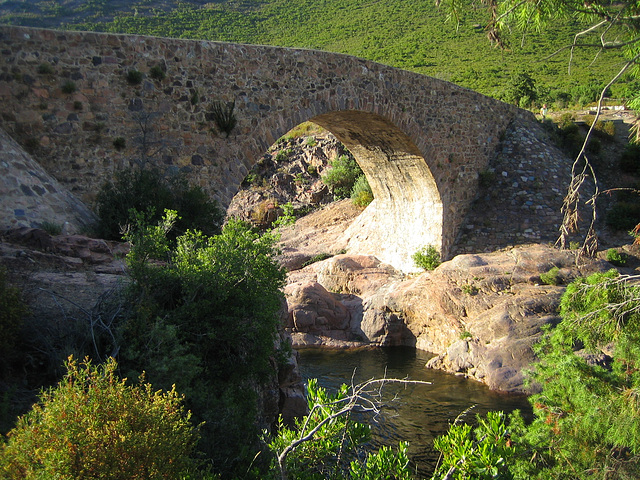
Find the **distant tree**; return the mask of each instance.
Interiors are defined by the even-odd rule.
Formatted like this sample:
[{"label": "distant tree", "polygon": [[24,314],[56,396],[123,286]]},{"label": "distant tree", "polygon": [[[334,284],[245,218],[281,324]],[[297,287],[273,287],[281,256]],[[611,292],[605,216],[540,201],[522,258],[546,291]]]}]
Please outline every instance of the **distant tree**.
[{"label": "distant tree", "polygon": [[532,103],[537,100],[537,90],[535,81],[528,72],[524,71],[516,72],[512,77],[506,92],[506,99],[507,101],[523,108],[530,108]]}]

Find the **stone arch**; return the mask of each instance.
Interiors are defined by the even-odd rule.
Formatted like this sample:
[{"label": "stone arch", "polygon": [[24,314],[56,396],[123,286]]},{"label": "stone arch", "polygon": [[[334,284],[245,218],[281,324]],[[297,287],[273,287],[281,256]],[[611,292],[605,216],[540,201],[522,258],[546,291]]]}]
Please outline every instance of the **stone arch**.
[{"label": "stone arch", "polygon": [[443,245],[443,208],[441,195],[435,180],[427,163],[414,142],[394,124],[382,116],[364,111],[349,110],[328,112],[309,119],[330,131],[351,151],[367,177],[373,191],[375,200],[345,233],[349,238],[349,250],[359,253],[374,254],[382,260],[406,271],[415,269],[410,256],[421,247],[430,244],[442,251]]}]

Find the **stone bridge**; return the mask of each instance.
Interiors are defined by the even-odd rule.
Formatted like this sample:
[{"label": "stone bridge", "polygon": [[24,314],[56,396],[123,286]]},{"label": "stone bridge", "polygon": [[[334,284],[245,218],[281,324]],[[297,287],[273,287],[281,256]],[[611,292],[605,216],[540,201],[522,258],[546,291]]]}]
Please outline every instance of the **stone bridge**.
[{"label": "stone bridge", "polygon": [[[344,55],[306,50],[124,35],[56,31],[4,26],[0,28],[0,80],[1,126],[57,180],[90,205],[98,188],[118,170],[144,158],[171,172],[181,171],[216,197],[226,207],[251,167],[279,137],[303,121],[315,122],[333,133],[353,154],[368,178],[376,198],[350,230],[349,252],[374,254],[384,261],[407,271],[412,268],[410,257],[419,247],[430,244],[439,248],[445,258],[449,256],[462,223],[478,188],[478,174],[485,169],[510,121],[531,115],[511,106],[441,80]],[[234,102],[237,125],[228,136],[217,131],[211,108],[216,102]]]}]

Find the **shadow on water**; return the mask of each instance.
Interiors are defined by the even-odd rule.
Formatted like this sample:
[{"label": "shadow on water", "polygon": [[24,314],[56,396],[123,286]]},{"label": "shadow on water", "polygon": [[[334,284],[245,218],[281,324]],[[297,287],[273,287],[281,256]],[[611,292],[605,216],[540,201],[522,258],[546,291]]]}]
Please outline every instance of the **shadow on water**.
[{"label": "shadow on water", "polygon": [[433,355],[408,347],[349,350],[300,349],[299,361],[301,373],[304,379],[317,378],[320,385],[334,392],[342,383],[350,383],[353,375],[355,384],[373,378],[401,378],[431,382],[431,385],[385,386],[384,402],[389,405],[377,419],[363,418],[371,424],[373,436],[372,443],[374,447],[382,445],[396,446],[401,439],[410,442],[409,454],[420,478],[430,478],[440,452],[433,450],[433,438],[444,434],[459,414],[471,406],[476,406],[464,420],[468,422],[475,420],[475,414],[484,414],[492,409],[508,412],[519,409],[528,417],[531,410],[525,396],[503,394],[492,391],[478,382],[442,372],[425,368],[425,364]]}]

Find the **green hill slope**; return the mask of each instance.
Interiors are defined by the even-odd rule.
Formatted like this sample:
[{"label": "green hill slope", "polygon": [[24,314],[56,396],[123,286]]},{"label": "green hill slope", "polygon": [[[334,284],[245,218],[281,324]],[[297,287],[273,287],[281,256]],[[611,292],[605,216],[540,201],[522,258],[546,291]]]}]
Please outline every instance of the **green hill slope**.
[{"label": "green hill slope", "polygon": [[[508,100],[513,75],[520,71],[529,72],[541,94],[538,102],[583,103],[589,101],[618,68],[620,57],[614,53],[603,54],[592,64],[596,52],[580,52],[573,60],[570,76],[568,53],[561,53],[551,58],[544,58],[570,42],[578,26],[559,24],[539,34],[511,38],[511,50],[503,51],[490,47],[482,26],[485,22],[482,10],[469,13],[458,29],[435,6],[434,1],[388,0],[255,0],[224,0],[208,3],[201,1],[180,2],[171,0],[138,0],[131,2],[120,0],[73,0],[28,2],[11,0],[0,3],[0,22],[27,25],[139,34],[319,49],[354,55],[447,80],[495,97]],[[614,96],[625,97],[626,88],[623,83],[612,92]]]}]

